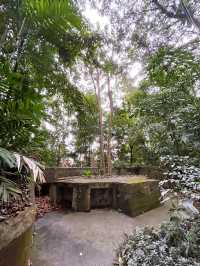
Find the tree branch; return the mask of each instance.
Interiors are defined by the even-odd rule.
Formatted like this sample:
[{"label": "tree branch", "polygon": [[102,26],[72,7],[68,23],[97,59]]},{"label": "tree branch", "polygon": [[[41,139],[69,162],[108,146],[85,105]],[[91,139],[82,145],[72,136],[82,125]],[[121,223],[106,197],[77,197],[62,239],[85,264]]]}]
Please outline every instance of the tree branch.
[{"label": "tree branch", "polygon": [[185,14],[178,12],[175,13],[166,9],[162,4],[160,4],[158,0],[152,0],[152,1],[161,12],[167,16],[167,17],[176,19],[181,20],[187,20],[187,18]]},{"label": "tree branch", "polygon": [[159,0],[152,0],[152,4],[153,2],[159,10],[165,15],[169,18],[173,18],[182,21],[183,23],[187,21],[189,23],[198,29],[199,32],[200,30],[200,20],[194,17],[194,16],[188,6],[181,0],[180,3],[181,7],[182,5],[183,12],[180,12],[177,7],[177,11],[175,12],[170,11],[165,7],[161,4],[160,5]]}]

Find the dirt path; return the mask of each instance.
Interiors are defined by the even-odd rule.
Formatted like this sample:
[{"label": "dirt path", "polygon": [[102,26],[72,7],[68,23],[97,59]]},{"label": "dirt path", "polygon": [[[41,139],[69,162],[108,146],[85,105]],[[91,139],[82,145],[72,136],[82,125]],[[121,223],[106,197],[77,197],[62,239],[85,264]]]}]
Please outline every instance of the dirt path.
[{"label": "dirt path", "polygon": [[51,213],[37,221],[35,228],[36,234],[34,238],[33,266],[111,266],[114,256],[115,251],[123,237],[123,233],[130,233],[136,226],[151,225],[156,225],[168,218],[167,207],[161,207],[134,218],[131,218],[125,215],[112,210],[94,210],[88,213],[69,213],[69,214],[57,212]]}]

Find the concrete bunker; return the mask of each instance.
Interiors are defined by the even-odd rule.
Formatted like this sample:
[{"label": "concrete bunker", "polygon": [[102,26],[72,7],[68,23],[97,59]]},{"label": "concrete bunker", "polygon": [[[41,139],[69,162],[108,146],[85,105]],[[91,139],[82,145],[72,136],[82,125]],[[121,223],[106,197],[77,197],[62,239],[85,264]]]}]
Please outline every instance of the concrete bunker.
[{"label": "concrete bunker", "polygon": [[[160,204],[159,200],[160,196],[160,192],[158,186],[158,180],[148,178],[147,176],[141,175],[135,175],[130,175],[115,176],[107,178],[94,176],[89,178],[81,176],[72,176],[56,177],[50,184],[50,196],[51,200],[55,205],[59,204],[68,209],[72,209],[74,211],[89,211],[95,208],[112,208],[118,210],[118,209],[128,215],[133,217],[159,206]],[[63,168],[62,173],[63,175]]]}]

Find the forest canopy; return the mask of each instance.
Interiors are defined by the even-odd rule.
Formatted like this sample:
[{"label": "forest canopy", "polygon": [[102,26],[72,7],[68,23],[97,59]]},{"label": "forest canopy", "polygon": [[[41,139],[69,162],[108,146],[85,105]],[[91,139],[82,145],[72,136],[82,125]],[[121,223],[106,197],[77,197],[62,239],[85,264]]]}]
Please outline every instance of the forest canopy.
[{"label": "forest canopy", "polygon": [[[66,160],[76,165],[92,166],[99,165],[104,169],[112,164],[116,166],[146,164],[159,165],[161,156],[189,156],[195,160],[199,159],[199,122],[200,118],[199,87],[199,5],[198,1],[157,1],[151,0],[115,1],[65,1],[51,2],[47,0],[37,1],[25,0],[23,1],[2,1],[1,6],[0,32],[1,36],[0,53],[0,95],[1,99],[0,114],[1,118],[0,145],[9,150],[21,152],[49,165],[60,165]],[[87,9],[96,14],[96,20],[88,14]]]}]

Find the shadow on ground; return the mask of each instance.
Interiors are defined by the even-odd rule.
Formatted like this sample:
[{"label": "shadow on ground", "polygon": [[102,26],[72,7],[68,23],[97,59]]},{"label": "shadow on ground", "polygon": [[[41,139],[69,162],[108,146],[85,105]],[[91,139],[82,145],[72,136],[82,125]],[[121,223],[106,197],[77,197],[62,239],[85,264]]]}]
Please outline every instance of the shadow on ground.
[{"label": "shadow on ground", "polygon": [[56,212],[50,213],[36,222],[35,227],[34,245],[32,258],[33,266],[111,266],[112,264],[116,249],[123,238],[124,233],[130,233],[136,226],[153,225],[157,225],[168,217],[167,207],[162,206],[137,217],[131,218],[121,213],[111,210],[94,210],[88,213],[67,213]]}]

